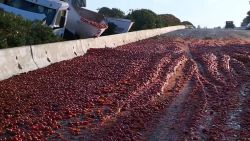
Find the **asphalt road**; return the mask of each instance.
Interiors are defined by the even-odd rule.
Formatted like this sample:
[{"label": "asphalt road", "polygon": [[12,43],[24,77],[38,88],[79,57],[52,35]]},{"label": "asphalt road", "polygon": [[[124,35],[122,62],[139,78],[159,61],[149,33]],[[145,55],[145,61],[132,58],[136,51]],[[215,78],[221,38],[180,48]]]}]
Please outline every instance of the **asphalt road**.
[{"label": "asphalt road", "polygon": [[221,29],[183,29],[185,30],[180,30],[169,33],[164,35],[164,36],[173,37],[191,38],[206,39],[226,38],[234,38],[249,39],[250,37],[250,30],[243,30]]}]

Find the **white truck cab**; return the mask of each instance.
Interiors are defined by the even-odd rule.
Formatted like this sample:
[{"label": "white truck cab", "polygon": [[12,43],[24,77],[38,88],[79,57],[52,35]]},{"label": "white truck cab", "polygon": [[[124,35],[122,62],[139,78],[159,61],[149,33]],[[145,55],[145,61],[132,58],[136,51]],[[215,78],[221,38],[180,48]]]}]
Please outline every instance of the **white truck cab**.
[{"label": "white truck cab", "polygon": [[2,9],[6,12],[13,13],[13,14],[18,15],[24,18],[25,19],[32,21],[39,20],[37,21],[42,21],[52,28],[54,33],[55,34],[59,36],[63,37],[65,29],[67,18],[69,6],[68,3],[58,0],[0,0],[0,9]]}]

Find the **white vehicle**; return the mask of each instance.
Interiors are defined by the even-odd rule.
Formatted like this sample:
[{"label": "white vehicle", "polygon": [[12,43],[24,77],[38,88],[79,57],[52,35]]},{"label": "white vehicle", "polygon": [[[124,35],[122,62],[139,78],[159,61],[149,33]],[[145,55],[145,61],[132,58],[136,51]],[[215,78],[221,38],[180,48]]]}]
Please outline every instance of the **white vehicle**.
[{"label": "white vehicle", "polygon": [[6,12],[12,13],[16,15],[18,15],[24,18],[25,19],[32,21],[39,20],[37,21],[42,21],[52,28],[54,33],[55,34],[59,36],[63,37],[65,30],[68,12],[69,7],[68,3],[58,0],[0,0],[0,9],[2,9]]},{"label": "white vehicle", "polygon": [[250,23],[246,26],[246,30],[250,30]]},{"label": "white vehicle", "polygon": [[112,18],[108,17],[107,19],[106,17],[106,21],[109,23],[114,23],[112,24],[116,25],[115,31],[114,32],[119,34],[120,33],[124,33],[128,32],[134,23],[135,22],[130,21],[132,20],[117,18]]},{"label": "white vehicle", "polygon": [[67,24],[66,25],[67,32],[71,33],[69,35],[81,38],[84,38],[99,37],[108,27],[105,21],[105,17],[102,15],[84,8],[82,8],[86,6],[86,1],[84,0],[65,0],[69,5],[70,7]]}]

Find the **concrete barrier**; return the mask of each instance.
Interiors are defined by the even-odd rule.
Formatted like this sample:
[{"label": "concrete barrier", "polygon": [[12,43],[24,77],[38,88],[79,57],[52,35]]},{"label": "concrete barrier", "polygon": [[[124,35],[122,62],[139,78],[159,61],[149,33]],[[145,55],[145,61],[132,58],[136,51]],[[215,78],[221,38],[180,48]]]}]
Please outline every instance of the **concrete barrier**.
[{"label": "concrete barrier", "polygon": [[33,55],[34,62],[36,63],[39,68],[42,68],[54,63],[59,62],[64,60],[68,60],[78,56],[80,56],[84,54],[84,52],[82,49],[80,40],[73,40],[75,41],[70,41],[53,43],[47,44],[37,45],[31,46]]},{"label": "concrete barrier", "polygon": [[51,64],[65,60],[68,60],[78,56],[84,55],[88,49],[93,48],[103,48],[107,47],[112,48],[145,39],[170,32],[175,30],[184,29],[184,26],[175,26],[171,27],[161,28],[156,29],[139,31],[107,36],[96,38],[85,39],[54,43],[21,47],[0,50],[0,80],[3,80],[15,75],[25,72],[31,71],[36,69],[45,67]]},{"label": "concrete barrier", "polygon": [[8,78],[14,75],[18,75],[18,74],[26,72],[37,69],[38,68],[34,61],[33,60],[30,46],[25,46],[23,47],[19,47],[15,48],[5,49],[0,50],[0,80],[3,80]]},{"label": "concrete barrier", "polygon": [[84,50],[85,53],[89,48],[105,48],[106,46],[106,42],[107,41],[103,40],[103,38],[88,38],[90,39],[85,39],[81,40],[82,45],[82,49]]},{"label": "concrete barrier", "polygon": [[101,39],[105,41],[105,47],[113,48],[119,46],[123,45],[124,43],[124,39],[123,41],[124,35],[125,34],[116,34],[118,35],[113,35],[100,37]]},{"label": "concrete barrier", "polygon": [[123,34],[122,39],[123,37],[124,44],[128,44],[134,42],[139,41],[139,37],[137,36],[137,32],[128,32],[130,33]]}]

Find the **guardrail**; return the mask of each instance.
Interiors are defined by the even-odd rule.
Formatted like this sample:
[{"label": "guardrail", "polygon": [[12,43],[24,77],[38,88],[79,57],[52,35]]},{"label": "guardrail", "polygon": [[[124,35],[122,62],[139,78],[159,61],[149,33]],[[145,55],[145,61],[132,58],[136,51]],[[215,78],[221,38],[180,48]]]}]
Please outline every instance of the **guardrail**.
[{"label": "guardrail", "polygon": [[19,74],[34,70],[45,67],[54,63],[66,60],[69,60],[76,57],[84,55],[88,49],[93,48],[103,48],[108,47],[112,48],[137,41],[164,34],[173,31],[183,29],[186,27],[182,26],[171,26],[173,27],[168,27],[155,29],[132,32],[121,34],[100,37],[98,38],[94,38],[77,40],[61,42],[45,44],[37,45],[26,46],[0,50],[0,80],[3,80]]}]

